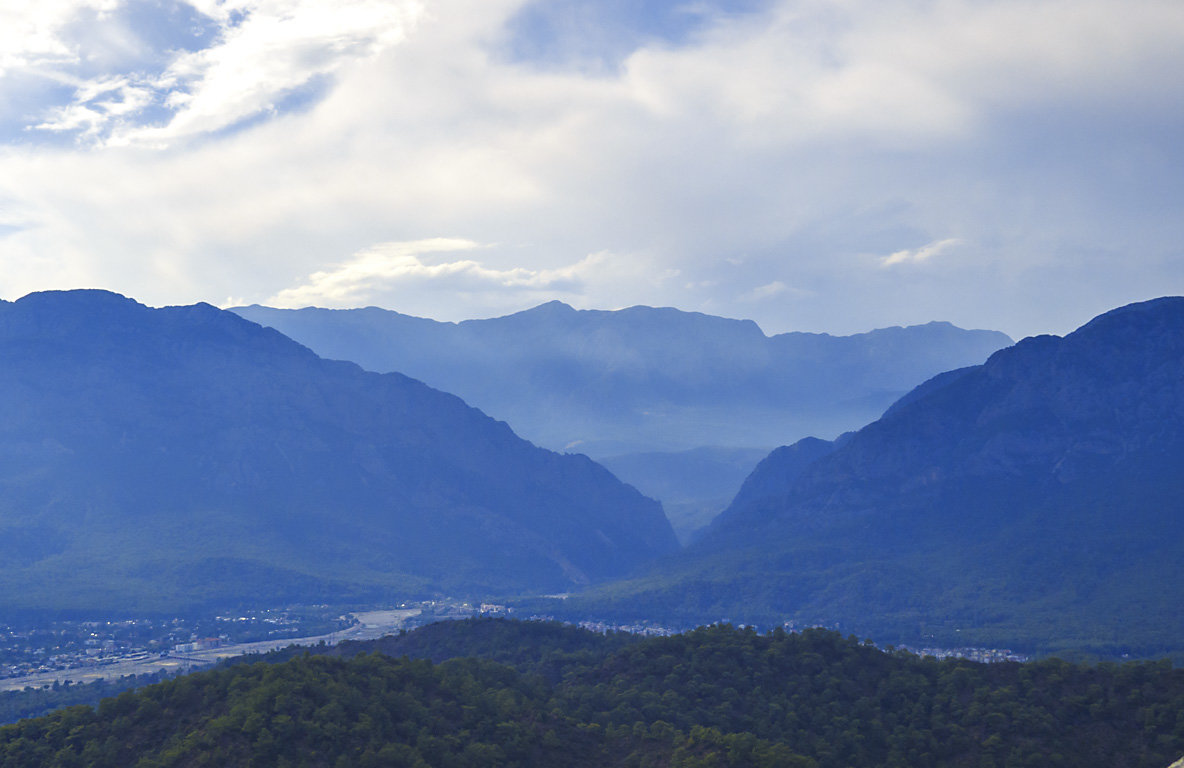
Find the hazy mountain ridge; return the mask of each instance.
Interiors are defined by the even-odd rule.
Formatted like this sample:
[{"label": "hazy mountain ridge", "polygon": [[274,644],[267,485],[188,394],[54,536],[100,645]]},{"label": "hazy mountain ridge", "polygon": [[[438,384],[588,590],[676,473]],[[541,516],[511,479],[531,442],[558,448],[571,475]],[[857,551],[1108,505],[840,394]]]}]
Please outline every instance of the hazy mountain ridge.
[{"label": "hazy mountain ridge", "polygon": [[559,456],[531,445],[462,401],[400,374],[372,374],[351,363],[326,361],[277,332],[207,305],[151,309],[105,291],[36,293],[0,308],[0,524],[8,541],[37,540],[42,548],[7,564],[0,578],[6,604],[96,608],[237,599],[359,595],[386,589],[478,588],[487,590],[552,589],[623,573],[676,544],[659,507],[583,456]]},{"label": "hazy mountain ridge", "polygon": [[355,310],[236,308],[246,318],[275,327],[326,357],[351,360],[370,370],[401,372],[460,396],[537,443],[553,449],[584,452],[612,466],[621,477],[660,501],[684,541],[728,505],[747,473],[770,447],[810,434],[831,436],[876,419],[898,396],[942,369],[979,362],[1011,339],[992,331],[964,331],[942,321],[907,328],[893,327],[850,336],[794,332],[767,337],[756,323],[667,308],[638,306],[614,311],[582,310],[554,301],[504,317],[447,324],[372,307]]},{"label": "hazy mountain ridge", "polygon": [[995,331],[964,331],[944,322],[837,337],[826,334],[790,333],[768,337],[751,320],[735,320],[668,308],[634,307],[615,311],[577,310],[557,301],[504,317],[447,324],[374,308],[354,310],[235,308],[243,316],[278,329],[327,357],[351,360],[373,371],[397,370],[454,393],[512,426],[529,439],[555,449],[573,445],[595,456],[651,451],[678,451],[708,445],[747,448],[779,444],[807,434],[836,434],[871,420],[901,394],[939,371],[980,361],[1012,340]]},{"label": "hazy mountain ridge", "polygon": [[1089,648],[1101,653],[1182,653],[1184,582],[1175,566],[1184,556],[1184,337],[1184,298],[1167,298],[1113,310],[1065,337],[1033,337],[996,353],[983,365],[941,375],[901,401],[881,419],[845,438],[834,451],[802,467],[785,448],[767,458],[736,501],[689,550],[646,579],[608,589],[614,609],[661,610],[686,618],[743,617],[833,623],[884,639],[994,642],[1036,648]]}]

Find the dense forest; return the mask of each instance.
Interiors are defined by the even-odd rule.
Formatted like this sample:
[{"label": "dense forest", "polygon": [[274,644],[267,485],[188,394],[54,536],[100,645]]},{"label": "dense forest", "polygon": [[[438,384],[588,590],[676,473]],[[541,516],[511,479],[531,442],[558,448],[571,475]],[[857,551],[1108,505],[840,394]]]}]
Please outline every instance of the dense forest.
[{"label": "dense forest", "polygon": [[74,683],[68,681],[40,688],[28,687],[24,690],[7,691],[0,693],[0,723],[11,723],[22,719],[41,716],[65,707],[82,704],[93,705],[104,699],[126,691],[164,680],[171,676],[168,672],[137,675],[128,675],[113,679],[103,679],[86,683]]},{"label": "dense forest", "polygon": [[0,766],[605,766],[969,766],[1164,767],[1184,753],[1184,671],[1162,663],[1074,665],[1061,661],[989,665],[887,652],[833,632],[769,633],[716,625],[669,638],[606,637],[558,625],[486,619],[434,625],[396,638],[235,665],[166,681],[104,700],[97,708],[79,706],[0,728]]}]

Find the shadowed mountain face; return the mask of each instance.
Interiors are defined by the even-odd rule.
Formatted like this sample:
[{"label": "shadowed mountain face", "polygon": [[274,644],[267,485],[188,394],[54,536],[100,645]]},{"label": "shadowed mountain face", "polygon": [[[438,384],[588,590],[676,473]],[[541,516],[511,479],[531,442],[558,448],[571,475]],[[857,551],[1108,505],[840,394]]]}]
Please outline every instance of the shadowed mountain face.
[{"label": "shadowed mountain face", "polygon": [[536,447],[458,399],[401,375],[367,373],[351,363],[327,361],[273,330],[206,305],[150,309],[105,291],[35,293],[0,309],[0,608],[158,609],[252,600],[324,600],[414,591],[556,589],[622,574],[677,545],[660,508],[583,456],[561,456]]},{"label": "shadowed mountain face", "polygon": [[977,363],[1012,340],[998,332],[961,330],[946,323],[886,329],[845,337],[797,332],[766,337],[755,323],[663,308],[634,307],[617,311],[578,311],[557,301],[496,319],[441,323],[374,308],[351,310],[282,310],[253,306],[234,310],[249,319],[276,328],[328,358],[351,360],[372,371],[399,371],[460,396],[542,446],[581,451],[596,457],[658,451],[681,451],[706,446],[750,448],[777,445],[810,434],[833,436],[874,419],[900,395],[942,370]]},{"label": "shadowed mountain face", "polygon": [[818,621],[886,639],[1012,644],[1036,649],[1087,648],[1103,653],[1183,651],[1184,630],[1184,440],[1184,298],[1166,298],[1113,310],[1064,338],[1036,336],[995,354],[983,365],[941,375],[901,400],[882,419],[839,441],[835,450],[802,468],[795,453],[782,448],[763,462],[735,501],[690,550],[653,579],[616,588],[616,598],[630,593],[642,609],[672,595],[673,612]]}]

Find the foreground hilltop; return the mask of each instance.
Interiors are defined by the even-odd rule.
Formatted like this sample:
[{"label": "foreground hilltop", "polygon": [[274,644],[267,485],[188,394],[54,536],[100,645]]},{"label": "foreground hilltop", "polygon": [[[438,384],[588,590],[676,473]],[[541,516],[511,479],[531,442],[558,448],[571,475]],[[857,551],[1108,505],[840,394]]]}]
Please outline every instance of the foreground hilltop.
[{"label": "foreground hilltop", "polygon": [[730,766],[736,768],[956,768],[991,765],[1060,768],[1162,768],[1183,752],[1184,671],[1160,663],[1079,667],[1059,661],[989,665],[888,653],[828,631],[764,634],[717,625],[678,636],[640,640],[602,636],[554,624],[484,621],[448,622],[365,646],[339,650],[355,655],[347,659],[308,654],[274,665],[260,662],[186,676],[101,702],[97,708],[75,707],[0,729],[0,765],[9,766],[330,766]]},{"label": "foreground hilltop", "polygon": [[536,447],[460,400],[403,375],[368,373],[350,363],[327,361],[279,333],[207,305],[154,309],[103,291],[44,292],[0,305],[0,559],[0,609],[158,610],[262,600],[339,600],[394,592],[556,590],[626,573],[648,559],[677,547],[661,508],[583,456],[561,456]]},{"label": "foreground hilltop", "polygon": [[1184,653],[1184,575],[1184,384],[1184,298],[1164,298],[1107,312],[1066,337],[1038,336],[996,353],[984,364],[942,374],[911,392],[874,423],[830,446],[803,444],[773,453],[757,468],[733,504],[689,551],[646,580],[632,582],[597,598],[601,607],[699,620],[718,618],[825,623],[878,638],[949,645],[989,644],[1037,650],[1084,649],[1107,655]]},{"label": "foreground hilltop", "polygon": [[313,308],[286,310],[255,306],[234,309],[246,318],[276,328],[328,358],[351,360],[372,371],[399,371],[450,392],[511,425],[529,440],[554,449],[574,448],[597,458],[636,452],[681,451],[707,445],[745,448],[774,446],[807,434],[833,435],[869,422],[902,394],[940,371],[980,362],[1012,340],[997,331],[966,331],[945,323],[889,328],[846,337],[802,332],[766,336],[755,323],[666,308],[638,306],[615,311],[582,310],[554,301],[506,317],[443,323],[376,308],[333,310]]}]

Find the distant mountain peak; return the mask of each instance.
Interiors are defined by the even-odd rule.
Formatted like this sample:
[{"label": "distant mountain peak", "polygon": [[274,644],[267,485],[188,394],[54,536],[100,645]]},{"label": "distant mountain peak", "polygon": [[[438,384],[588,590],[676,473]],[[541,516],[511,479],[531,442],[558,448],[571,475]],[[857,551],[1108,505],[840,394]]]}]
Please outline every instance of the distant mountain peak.
[{"label": "distant mountain peak", "polygon": [[121,309],[146,308],[143,304],[118,293],[103,289],[69,289],[65,290],[49,290],[30,293],[12,303],[26,308],[33,307],[58,307],[75,311],[92,311],[96,309]]},{"label": "distant mountain peak", "polygon": [[566,311],[569,310],[573,310],[573,307],[558,299],[554,299],[536,306],[535,309],[545,309]]},{"label": "distant mountain peak", "polygon": [[562,315],[567,315],[575,313],[579,311],[562,301],[558,300],[551,300],[519,312],[514,313],[510,316],[533,315],[531,316]]}]

